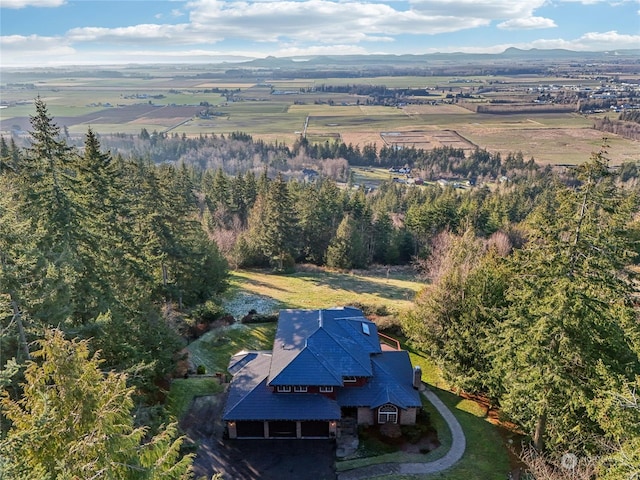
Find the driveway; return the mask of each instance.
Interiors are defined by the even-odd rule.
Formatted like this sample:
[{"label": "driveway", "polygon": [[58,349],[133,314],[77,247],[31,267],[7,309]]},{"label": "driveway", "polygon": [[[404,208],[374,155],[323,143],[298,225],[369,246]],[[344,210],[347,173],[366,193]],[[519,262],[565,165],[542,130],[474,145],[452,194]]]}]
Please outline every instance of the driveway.
[{"label": "driveway", "polygon": [[327,440],[295,440],[289,439],[267,440],[237,440],[223,439],[223,426],[220,420],[224,403],[224,394],[198,397],[194,400],[188,413],[180,423],[189,441],[198,446],[194,463],[195,478],[204,477],[208,479],[216,472],[224,472],[224,480],[277,480],[285,479],[308,480],[336,480],[336,474],[334,469],[335,455],[335,442]]},{"label": "driveway", "polygon": [[224,428],[221,419],[225,398],[224,394],[205,396],[195,398],[188,413],[179,424],[190,441],[198,445],[194,466],[195,477],[211,478],[215,472],[224,472],[224,480],[276,480],[286,479],[309,480],[362,480],[387,475],[399,474],[409,476],[420,476],[445,470],[456,464],[465,453],[466,440],[459,422],[443,402],[428,387],[421,391],[440,413],[451,430],[452,442],[450,449],[442,458],[431,462],[417,463],[388,463],[368,466],[342,472],[337,476],[334,469],[335,451],[335,442],[327,440],[293,440],[289,439],[253,440],[235,440],[223,439]]}]

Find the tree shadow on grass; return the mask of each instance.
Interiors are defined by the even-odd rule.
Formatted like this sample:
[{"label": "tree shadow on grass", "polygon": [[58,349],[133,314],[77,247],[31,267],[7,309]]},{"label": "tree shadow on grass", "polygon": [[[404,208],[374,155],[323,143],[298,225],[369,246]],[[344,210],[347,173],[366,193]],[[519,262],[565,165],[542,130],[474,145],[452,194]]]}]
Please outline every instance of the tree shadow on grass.
[{"label": "tree shadow on grass", "polygon": [[378,281],[371,280],[363,277],[346,273],[332,272],[325,272],[321,274],[297,273],[292,275],[313,285],[325,288],[337,290],[343,290],[359,294],[373,294],[382,298],[412,300],[417,292],[409,288],[400,287],[391,283],[387,283],[382,279]]}]

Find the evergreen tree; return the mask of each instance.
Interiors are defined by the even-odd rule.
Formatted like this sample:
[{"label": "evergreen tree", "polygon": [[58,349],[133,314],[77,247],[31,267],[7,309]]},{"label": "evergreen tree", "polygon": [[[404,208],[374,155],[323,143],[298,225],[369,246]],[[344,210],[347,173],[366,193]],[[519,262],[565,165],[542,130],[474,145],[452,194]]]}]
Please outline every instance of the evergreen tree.
[{"label": "evergreen tree", "polygon": [[297,221],[289,194],[287,185],[282,176],[278,176],[269,186],[265,204],[264,219],[264,230],[263,235],[259,240],[263,253],[277,265],[278,270],[282,271],[284,267],[284,262],[287,257],[291,258],[297,243],[296,231]]},{"label": "evergreen tree", "polygon": [[512,257],[511,267],[513,274],[507,296],[509,304],[500,328],[495,366],[504,376],[505,393],[501,400],[503,410],[532,434],[535,447],[540,451],[547,441],[549,447],[596,448],[592,440],[603,432],[597,425],[594,401],[604,378],[621,376],[630,379],[640,371],[639,348],[640,331],[632,305],[633,287],[624,270],[631,253],[626,227],[637,207],[636,199],[616,189],[602,152],[578,169],[578,186],[574,188],[559,186],[547,196],[544,203],[529,219],[530,239],[526,246]]},{"label": "evergreen tree", "polygon": [[327,256],[326,263],[330,267],[345,269],[358,268],[364,268],[367,264],[367,251],[361,235],[356,223],[351,215],[345,215],[338,227],[335,237],[332,240],[327,250]]},{"label": "evergreen tree", "polygon": [[44,340],[39,341],[40,349],[34,355],[40,362],[29,362],[25,374],[23,397],[15,402],[3,391],[0,397],[2,412],[11,422],[11,426],[0,443],[0,449],[3,453],[3,473],[9,478],[18,480],[47,479],[97,478],[145,480],[190,478],[191,457],[180,458],[179,450],[182,439],[176,439],[176,424],[169,425],[164,431],[148,440],[146,428],[136,428],[131,414],[133,389],[126,386],[126,375],[111,372],[106,374],[101,371],[101,362],[97,355],[90,356],[87,341],[66,341],[60,331],[49,331]]},{"label": "evergreen tree", "polygon": [[405,318],[403,326],[413,344],[429,354],[442,369],[447,382],[454,387],[471,393],[485,395],[495,401],[500,397],[500,374],[493,371],[491,357],[493,351],[496,323],[493,314],[495,309],[505,306],[504,292],[508,283],[508,275],[495,251],[486,252],[482,241],[475,238],[471,230],[458,237],[446,231],[436,237],[428,261],[427,275],[432,281],[417,295],[415,310]]},{"label": "evergreen tree", "polygon": [[305,260],[317,264],[324,263],[327,248],[337,229],[339,221],[342,217],[341,195],[336,183],[328,179],[317,183],[301,185],[297,192],[295,203],[298,216],[301,235],[301,243],[302,255]]},{"label": "evergreen tree", "polygon": [[73,319],[76,309],[74,289],[79,279],[77,273],[85,267],[79,254],[79,246],[81,242],[81,208],[77,201],[77,181],[74,173],[71,148],[59,137],[60,130],[54,123],[41,99],[35,101],[36,113],[32,118],[31,146],[20,156],[15,177],[16,194],[13,200],[19,207],[21,217],[28,222],[29,238],[24,240],[34,246],[31,250],[34,256],[29,259],[29,271],[23,271],[22,285],[30,287],[22,289],[18,303],[38,323],[45,324],[50,321],[61,324]]}]

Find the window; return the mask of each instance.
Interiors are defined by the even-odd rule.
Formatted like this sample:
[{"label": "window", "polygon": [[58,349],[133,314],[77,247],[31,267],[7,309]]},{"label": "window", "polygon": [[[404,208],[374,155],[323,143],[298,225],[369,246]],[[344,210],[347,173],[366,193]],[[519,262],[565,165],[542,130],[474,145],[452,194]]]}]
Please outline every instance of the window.
[{"label": "window", "polygon": [[362,330],[364,334],[369,335],[370,335],[370,332],[369,325],[365,323],[362,323]]},{"label": "window", "polygon": [[333,391],[333,386],[320,386],[319,389],[320,393],[332,393]]},{"label": "window", "polygon": [[398,408],[391,404],[385,404],[379,408],[378,413],[378,424],[389,423],[394,423],[394,424],[398,422]]},{"label": "window", "polygon": [[303,393],[307,392],[307,386],[294,386],[294,392],[299,393]]},{"label": "window", "polygon": [[277,386],[277,392],[283,393],[287,393],[291,392],[291,386]]},{"label": "window", "polygon": [[343,382],[346,383],[355,383],[357,380],[355,376],[346,376],[344,377],[343,378]]}]

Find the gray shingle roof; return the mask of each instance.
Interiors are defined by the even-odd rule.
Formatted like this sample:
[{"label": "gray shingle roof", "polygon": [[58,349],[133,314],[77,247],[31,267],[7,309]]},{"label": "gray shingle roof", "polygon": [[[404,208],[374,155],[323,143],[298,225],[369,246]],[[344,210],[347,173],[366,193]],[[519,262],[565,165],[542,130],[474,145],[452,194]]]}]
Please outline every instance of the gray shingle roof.
[{"label": "gray shingle roof", "polygon": [[271,358],[270,354],[260,353],[241,368],[234,377],[230,386],[228,396],[223,415],[223,420],[227,421],[258,420],[340,420],[340,408],[335,401],[320,394],[291,393],[283,394],[273,393],[266,383]]},{"label": "gray shingle roof", "polygon": [[372,408],[376,408],[386,403],[391,403],[403,409],[422,406],[419,392],[413,388],[413,373],[408,351],[386,351],[371,357],[373,366],[373,376],[363,387],[347,387],[339,389],[337,396],[337,401],[341,407],[348,407],[366,406]]},{"label": "gray shingle roof", "polygon": [[[233,377],[223,415],[223,420],[339,420],[341,406],[376,408],[389,402],[403,409],[421,406],[420,396],[412,386],[413,374],[411,363],[407,351],[381,352],[376,325],[368,321],[358,309],[346,307],[326,310],[281,310],[273,352],[241,352],[233,356],[229,364],[229,370]],[[336,401],[324,395],[311,393],[273,393],[273,385],[335,386],[337,393]],[[342,386],[344,376],[369,377],[365,386]]]},{"label": "gray shingle roof", "polygon": [[349,307],[321,310],[281,310],[274,345],[272,362],[269,374],[269,385],[294,385],[299,384],[340,386],[344,376],[370,377],[372,373],[370,354],[381,352],[375,324],[366,319],[360,310]]}]

